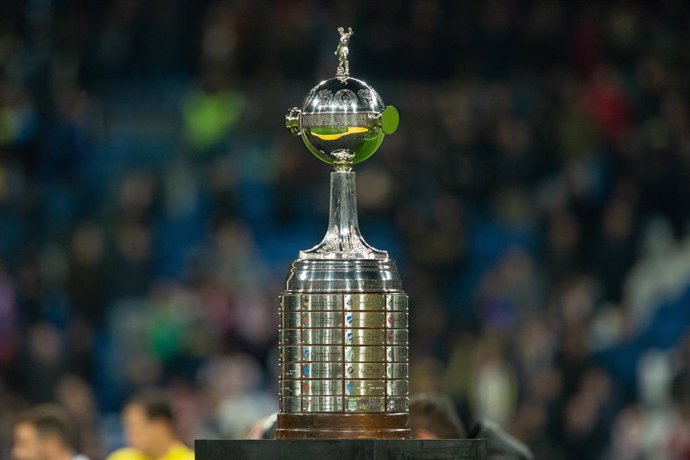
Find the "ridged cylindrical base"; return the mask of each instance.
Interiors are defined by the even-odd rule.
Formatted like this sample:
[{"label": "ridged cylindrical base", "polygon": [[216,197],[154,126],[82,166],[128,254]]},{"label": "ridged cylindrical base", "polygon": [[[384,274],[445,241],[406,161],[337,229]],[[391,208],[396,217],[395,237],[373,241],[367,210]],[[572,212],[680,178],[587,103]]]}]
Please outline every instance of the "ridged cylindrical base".
[{"label": "ridged cylindrical base", "polygon": [[286,289],[280,297],[279,318],[279,408],[276,437],[286,439],[308,438],[325,439],[369,438],[374,439],[406,439],[410,437],[408,422],[408,298],[400,287],[400,280],[394,262],[386,260],[297,260],[287,278]]}]

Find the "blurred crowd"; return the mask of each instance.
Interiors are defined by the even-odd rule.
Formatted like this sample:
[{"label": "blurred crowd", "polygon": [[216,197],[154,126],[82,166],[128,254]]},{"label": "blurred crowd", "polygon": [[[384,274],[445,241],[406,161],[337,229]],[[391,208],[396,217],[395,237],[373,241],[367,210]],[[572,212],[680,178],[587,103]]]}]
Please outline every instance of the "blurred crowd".
[{"label": "blurred crowd", "polygon": [[277,409],[277,300],[289,262],[321,239],[327,223],[328,169],[283,127],[283,116],[320,80],[334,75],[338,25],[353,26],[349,68],[401,111],[401,126],[372,159],[357,168],[360,222],[365,239],[397,260],[411,304],[411,391],[442,391],[450,396],[463,420],[489,417],[532,448],[537,459],[690,459],[690,8],[684,1],[628,2],[382,0],[374,2],[175,0],[6,0],[0,3],[0,456],[6,456],[15,414],[33,404],[57,400],[77,419],[81,451],[96,460],[124,443],[118,415],[124,401],[138,388],[157,384],[170,395],[184,442],[201,437],[244,437],[255,421]]}]

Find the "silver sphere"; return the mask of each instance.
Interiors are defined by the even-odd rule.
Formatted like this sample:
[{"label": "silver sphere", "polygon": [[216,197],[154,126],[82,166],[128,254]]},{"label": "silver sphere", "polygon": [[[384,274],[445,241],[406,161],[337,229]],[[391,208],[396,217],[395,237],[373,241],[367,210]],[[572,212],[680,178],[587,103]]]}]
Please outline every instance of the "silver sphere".
[{"label": "silver sphere", "polygon": [[391,134],[398,126],[398,113],[392,106],[385,107],[379,94],[365,82],[351,77],[335,77],[320,83],[309,92],[300,109],[292,108],[286,117],[286,126],[295,134],[301,136],[308,149],[318,158],[327,163],[347,167],[361,162],[372,156],[381,144],[385,134]]}]

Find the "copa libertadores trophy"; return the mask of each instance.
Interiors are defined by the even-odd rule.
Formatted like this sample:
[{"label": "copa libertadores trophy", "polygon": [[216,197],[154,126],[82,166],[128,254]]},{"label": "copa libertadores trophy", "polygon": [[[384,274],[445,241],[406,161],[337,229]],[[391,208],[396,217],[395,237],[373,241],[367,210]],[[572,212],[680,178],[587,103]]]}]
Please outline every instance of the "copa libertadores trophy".
[{"label": "copa libertadores trophy", "polygon": [[316,157],[334,166],[330,184],[330,208],[328,228],[322,242],[311,249],[302,251],[292,264],[280,302],[279,344],[280,348],[279,409],[276,434],[277,438],[366,438],[409,439],[408,415],[408,304],[395,263],[387,253],[369,246],[361,236],[357,220],[354,165],[367,159],[379,148],[385,135],[396,131],[399,119],[396,109],[391,106],[385,107],[378,93],[367,83],[349,76],[348,43],[353,31],[341,28],[336,54],[339,61],[335,77],[320,83],[308,93],[301,108],[291,108],[286,117],[286,126],[295,135],[301,137],[307,147]]}]

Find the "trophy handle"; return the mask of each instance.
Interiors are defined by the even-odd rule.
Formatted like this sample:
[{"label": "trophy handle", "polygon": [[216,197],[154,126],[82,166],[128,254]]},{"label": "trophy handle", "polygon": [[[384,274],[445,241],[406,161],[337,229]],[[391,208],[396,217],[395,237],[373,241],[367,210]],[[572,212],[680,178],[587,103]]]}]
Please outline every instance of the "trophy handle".
[{"label": "trophy handle", "polygon": [[285,121],[286,126],[292,135],[297,136],[301,135],[301,131],[300,116],[301,112],[298,108],[294,107],[287,112],[286,117],[286,123]]}]

